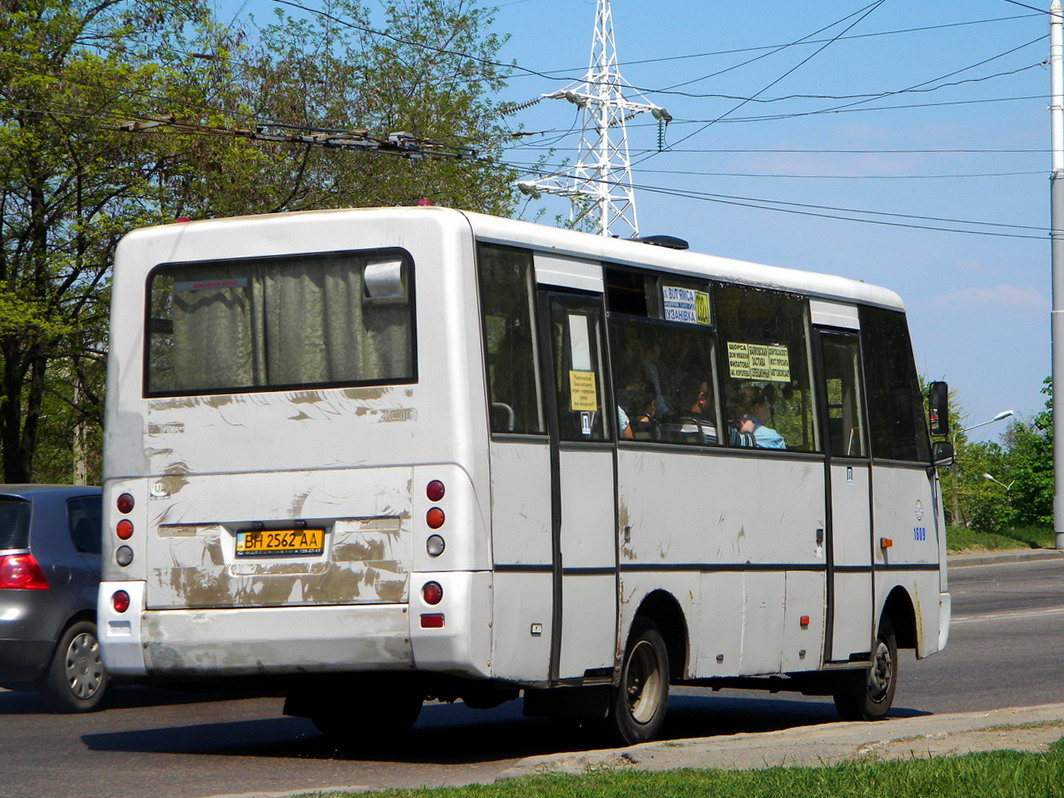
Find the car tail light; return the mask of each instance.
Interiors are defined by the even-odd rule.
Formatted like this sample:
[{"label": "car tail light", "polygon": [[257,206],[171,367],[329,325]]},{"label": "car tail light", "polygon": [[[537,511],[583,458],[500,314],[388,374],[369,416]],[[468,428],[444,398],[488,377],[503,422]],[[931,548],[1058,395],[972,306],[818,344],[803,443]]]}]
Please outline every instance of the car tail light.
[{"label": "car tail light", "polygon": [[34,557],[30,554],[0,555],[0,589],[48,590],[49,586],[42,570]]},{"label": "car tail light", "polygon": [[112,608],[118,613],[123,613],[127,611],[130,605],[130,596],[125,590],[117,590],[112,595]]}]

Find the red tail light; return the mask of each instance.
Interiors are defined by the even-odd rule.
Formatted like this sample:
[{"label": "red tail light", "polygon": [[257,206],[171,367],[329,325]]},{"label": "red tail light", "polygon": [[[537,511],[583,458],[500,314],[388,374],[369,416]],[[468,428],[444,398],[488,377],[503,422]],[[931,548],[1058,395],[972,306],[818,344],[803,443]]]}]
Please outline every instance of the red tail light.
[{"label": "red tail light", "polygon": [[0,589],[48,590],[49,586],[42,570],[34,557],[30,554],[0,555]]},{"label": "red tail light", "polygon": [[124,613],[129,609],[130,603],[130,596],[125,590],[119,590],[112,594],[112,605],[114,610],[118,613]]}]

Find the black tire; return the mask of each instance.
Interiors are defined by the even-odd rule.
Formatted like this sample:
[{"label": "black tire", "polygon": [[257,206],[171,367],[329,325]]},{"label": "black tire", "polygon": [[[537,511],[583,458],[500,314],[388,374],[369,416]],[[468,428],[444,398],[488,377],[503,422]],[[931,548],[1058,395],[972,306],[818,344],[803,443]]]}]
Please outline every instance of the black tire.
[{"label": "black tire", "polygon": [[633,625],[625,651],[619,684],[615,689],[608,716],[608,731],[621,745],[633,745],[653,739],[659,731],[666,715],[669,689],[669,665],[667,648],[664,639],[653,622],[640,617]]},{"label": "black tire", "polygon": [[41,694],[45,701],[54,711],[66,713],[90,712],[98,709],[107,691],[109,680],[101,659],[96,624],[90,621],[80,621],[71,625],[64,633],[58,642],[46,676],[41,685]]},{"label": "black tire", "polygon": [[419,716],[423,702],[422,696],[408,686],[394,686],[390,683],[379,684],[375,683],[366,685],[363,693],[352,703],[336,698],[323,700],[310,715],[310,719],[318,730],[338,743],[346,745],[356,745],[370,748],[393,740],[409,731]]},{"label": "black tire", "polygon": [[870,668],[857,674],[833,694],[836,708],[842,720],[876,721],[885,718],[891,709],[897,685],[898,675],[898,654],[895,635],[889,618],[885,617],[881,620]]}]

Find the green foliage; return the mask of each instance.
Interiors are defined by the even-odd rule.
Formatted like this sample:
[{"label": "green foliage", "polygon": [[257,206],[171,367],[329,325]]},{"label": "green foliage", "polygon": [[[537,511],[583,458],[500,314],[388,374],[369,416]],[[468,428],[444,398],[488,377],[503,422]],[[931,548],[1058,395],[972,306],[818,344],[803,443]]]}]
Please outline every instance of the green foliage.
[{"label": "green foliage", "polygon": [[[514,207],[513,175],[493,162],[503,138],[493,109],[502,80],[495,57],[502,42],[487,31],[491,14],[464,0],[389,0],[376,18],[361,0],[331,0],[324,15],[292,20],[279,10],[275,22],[261,33],[218,25],[203,0],[0,0],[0,427],[5,482],[83,479],[98,479],[110,266],[118,238],[133,228],[188,216],[196,218],[343,206],[411,204],[422,196],[441,204],[505,215]],[[263,125],[302,132],[363,130],[366,137],[380,140],[395,131],[476,148],[483,158],[473,163],[399,159],[306,145],[254,141],[244,134]]]},{"label": "green foliage", "polygon": [[[1042,390],[1047,396],[1045,409],[1029,421],[1014,420],[1001,437],[1002,443],[980,441],[970,442],[962,430],[966,415],[951,395],[956,465],[940,473],[945,505],[951,523],[987,532],[1011,535],[1021,540],[1044,539],[1046,529],[1052,529],[1053,478],[1052,385],[1048,378]],[[1037,535],[1014,535],[1010,530],[1032,528],[1042,531]]]}]

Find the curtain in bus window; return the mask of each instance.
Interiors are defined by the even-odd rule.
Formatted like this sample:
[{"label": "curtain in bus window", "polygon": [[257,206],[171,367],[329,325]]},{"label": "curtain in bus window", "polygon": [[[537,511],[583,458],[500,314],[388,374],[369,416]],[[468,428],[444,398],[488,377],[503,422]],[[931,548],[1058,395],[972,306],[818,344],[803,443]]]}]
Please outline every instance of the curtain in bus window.
[{"label": "curtain in bus window", "polygon": [[866,380],[872,454],[875,458],[927,462],[930,457],[930,447],[921,394],[905,317],[902,312],[862,306],[860,313],[862,344]]},{"label": "curtain in bus window", "polygon": [[[190,392],[315,385],[402,382],[413,378],[413,318],[399,256],[331,255],[249,262],[228,262],[192,267],[169,267],[153,277],[149,392]],[[362,274],[367,264],[382,264],[396,274],[390,296],[368,297]]]},{"label": "curtain in bus window", "polygon": [[777,291],[721,284],[716,290],[716,308],[721,369],[723,373],[726,444],[731,446],[804,451],[816,451],[813,395],[810,378],[808,347],[808,310],[805,298]]}]

